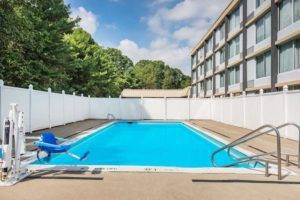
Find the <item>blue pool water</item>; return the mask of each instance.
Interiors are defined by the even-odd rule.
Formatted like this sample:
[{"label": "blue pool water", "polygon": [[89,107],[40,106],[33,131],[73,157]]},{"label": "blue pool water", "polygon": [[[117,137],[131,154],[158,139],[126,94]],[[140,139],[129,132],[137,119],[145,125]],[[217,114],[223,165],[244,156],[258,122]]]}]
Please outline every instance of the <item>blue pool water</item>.
[{"label": "blue pool water", "polygon": [[[54,155],[50,160],[37,161],[33,164],[68,165],[111,165],[134,166],[154,166],[190,168],[212,167],[211,160],[211,154],[223,144],[209,137],[203,133],[197,131],[182,123],[150,122],[140,122],[131,123],[125,122],[117,122],[87,137],[82,139],[74,144],[70,151],[75,154],[82,155],[87,151],[90,152],[86,160],[79,161],[65,154]],[[218,164],[227,164],[236,161],[228,156],[226,152],[222,152],[216,157]],[[237,167],[250,167],[247,163]],[[234,152],[239,156],[244,156],[240,152]]]}]

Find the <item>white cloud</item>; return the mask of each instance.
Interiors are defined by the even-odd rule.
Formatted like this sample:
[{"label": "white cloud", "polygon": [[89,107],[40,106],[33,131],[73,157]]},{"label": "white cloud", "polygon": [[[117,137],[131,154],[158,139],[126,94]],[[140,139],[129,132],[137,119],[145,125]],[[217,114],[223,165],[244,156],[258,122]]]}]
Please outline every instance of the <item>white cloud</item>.
[{"label": "white cloud", "polygon": [[175,5],[173,8],[169,9],[165,16],[168,20],[178,21],[187,19],[192,18],[200,14],[201,8],[203,0],[200,1],[202,2],[195,0],[185,0]]},{"label": "white cloud", "polygon": [[150,46],[151,48],[155,49],[164,48],[168,46],[169,46],[167,38],[158,38],[155,40],[151,41]]},{"label": "white cloud", "polygon": [[79,7],[75,9],[74,9],[72,13],[72,17],[74,18],[78,17],[77,16],[81,18],[81,20],[79,23],[80,27],[81,27],[86,31],[91,34],[93,34],[96,32],[99,25],[99,22],[97,17],[93,12],[89,11],[88,11],[83,7]]},{"label": "white cloud", "polygon": [[190,58],[189,56],[190,50],[201,38],[212,24],[212,23],[219,15],[221,11],[228,4],[230,0],[183,0],[176,4],[170,7],[166,6],[167,3],[174,2],[173,0],[154,0],[151,5],[153,12],[150,16],[141,18],[141,22],[146,22],[148,28],[153,35],[154,39],[150,42],[149,47],[140,47],[133,41],[125,39],[120,42],[118,48],[126,55],[136,62],[142,59],[149,59],[162,60],[172,67],[179,67],[185,74],[190,74]]},{"label": "white cloud", "polygon": [[149,18],[147,24],[150,30],[154,33],[160,35],[167,35],[168,33],[167,29],[164,27],[167,26],[163,23],[167,23],[161,19],[162,17],[162,13],[164,13],[164,10],[161,10],[156,13],[156,14]]},{"label": "white cloud", "polygon": [[173,34],[173,38],[179,41],[187,41],[189,46],[191,47],[195,45],[206,32],[211,25],[211,21],[209,21],[205,19],[199,19],[195,21],[190,23],[189,25],[183,26],[179,28],[174,30]]},{"label": "white cloud", "polygon": [[195,30],[195,29],[189,26],[186,26],[182,27],[174,32],[173,35],[175,39],[180,40],[191,40],[189,39],[194,38]]},{"label": "white cloud", "polygon": [[215,18],[225,6],[228,4],[229,0],[185,0],[180,2],[166,12],[165,16],[167,20],[176,21],[177,21],[200,18]]},{"label": "white cloud", "polygon": [[222,0],[222,4],[220,4],[220,0],[183,0],[176,4],[171,8],[161,7],[156,9],[156,12],[148,18],[147,24],[149,28],[154,34],[163,35],[165,36],[168,35],[179,41],[188,41],[190,47],[198,40],[202,37],[207,30],[212,24],[212,20],[216,19],[216,18],[225,7],[230,0]]},{"label": "white cloud", "polygon": [[149,48],[144,48],[140,47],[133,41],[126,39],[122,40],[117,48],[121,50],[124,54],[131,58],[134,62],[138,62],[138,61],[143,59],[160,60],[164,61],[167,64],[173,67],[180,67],[180,68],[184,73],[189,74],[189,66],[186,62],[189,51],[189,47],[180,47],[175,44],[168,43],[165,38],[159,38],[151,43],[151,47]]}]

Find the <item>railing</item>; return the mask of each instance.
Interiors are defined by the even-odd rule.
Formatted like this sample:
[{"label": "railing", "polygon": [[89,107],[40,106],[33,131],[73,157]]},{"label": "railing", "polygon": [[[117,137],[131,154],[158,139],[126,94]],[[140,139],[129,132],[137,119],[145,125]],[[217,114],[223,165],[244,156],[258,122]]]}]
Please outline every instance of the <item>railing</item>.
[{"label": "railing", "polygon": [[[281,147],[280,134],[278,130],[288,126],[293,126],[297,128],[298,130],[298,135],[299,139],[298,144],[298,154],[293,155],[288,153],[284,154],[285,156],[286,154],[286,162],[288,167],[290,158],[288,157],[293,156],[297,156],[298,158],[298,168],[300,168],[300,126],[294,123],[286,123],[276,127],[275,127],[271,125],[266,125],[262,126],[257,129],[230,143],[219,149],[212,154],[211,159],[213,165],[216,166],[215,157],[216,154],[228,148],[227,152],[230,157],[232,157],[231,150],[233,147],[249,141],[250,140],[254,139],[262,135],[267,134],[273,131],[275,131],[276,135],[277,145],[277,151],[275,152],[270,152],[264,153],[257,155],[240,158],[236,159],[239,161],[226,165],[223,165],[223,167],[229,167],[248,162],[265,162],[266,164],[266,176],[268,173],[269,163],[273,163],[278,165],[278,178],[280,181],[282,177],[281,172],[281,156],[283,155],[281,151]],[[276,162],[266,159],[261,158],[261,157],[274,155],[272,154],[277,153],[277,162]],[[270,128],[269,130],[262,132],[258,132],[266,128]]]},{"label": "railing", "polygon": [[[278,179],[280,180],[282,179],[281,164],[281,141],[280,134],[278,130],[275,126],[271,125],[263,125],[255,130],[232,142],[215,151],[211,156],[211,161],[213,165],[213,166],[217,166],[215,160],[215,155],[220,152],[226,149],[229,149],[233,147],[246,142],[267,133],[268,132],[274,131],[276,134],[277,150],[276,148],[277,158],[277,162]],[[237,165],[243,163],[247,162],[262,161],[266,163],[266,175],[267,173],[268,167],[268,163],[273,161],[262,159],[260,157],[273,154],[275,152],[268,152],[270,153],[265,153],[253,156],[251,156],[243,158],[236,162],[228,165],[224,165],[223,167],[228,167]],[[266,129],[267,128],[271,129],[269,130],[261,133],[260,130]],[[228,153],[230,154],[230,150],[228,150],[229,152]]]},{"label": "railing", "polygon": [[[281,125],[275,128],[279,129],[278,130],[288,126],[293,126],[297,128],[298,130],[298,138],[299,136],[298,145],[298,154],[293,155],[293,156],[297,156],[298,158],[298,168],[300,168],[300,126],[294,123],[286,123]],[[286,155],[286,162],[288,166],[289,163],[289,158],[292,154],[285,153],[281,153],[281,155]],[[272,129],[261,133],[257,135],[257,137],[261,135],[269,133],[273,131]],[[232,156],[230,152],[232,147],[229,147],[227,152],[229,156]]]}]

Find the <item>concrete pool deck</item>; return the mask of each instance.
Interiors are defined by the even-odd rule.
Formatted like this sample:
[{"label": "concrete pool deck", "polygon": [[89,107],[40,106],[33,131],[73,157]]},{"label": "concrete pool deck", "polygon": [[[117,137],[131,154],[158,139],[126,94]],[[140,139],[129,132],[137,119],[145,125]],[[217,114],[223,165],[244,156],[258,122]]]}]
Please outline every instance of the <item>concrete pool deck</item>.
[{"label": "concrete pool deck", "polygon": [[[29,200],[41,199],[45,200],[56,199],[136,199],[162,199],[166,200],[173,199],[237,199],[299,199],[300,193],[300,176],[288,176],[282,181],[278,181],[276,176],[265,177],[261,175],[237,174],[195,174],[173,173],[138,173],[116,172],[101,172],[97,173],[83,172],[42,172],[39,174],[35,174],[26,179],[14,186],[0,188],[0,199],[9,200],[20,199]],[[189,122],[226,140],[231,141],[240,136],[248,132],[248,130],[208,120],[193,120]],[[58,135],[62,137],[72,137],[73,133],[79,134],[84,131],[96,128],[106,122],[105,120],[88,120],[80,122],[74,123],[51,129]],[[242,147],[252,151],[267,151],[273,148],[273,144],[275,140],[273,136],[264,136]],[[297,142],[283,139],[283,145],[286,150],[297,150]],[[33,134],[38,135],[40,131]]]}]

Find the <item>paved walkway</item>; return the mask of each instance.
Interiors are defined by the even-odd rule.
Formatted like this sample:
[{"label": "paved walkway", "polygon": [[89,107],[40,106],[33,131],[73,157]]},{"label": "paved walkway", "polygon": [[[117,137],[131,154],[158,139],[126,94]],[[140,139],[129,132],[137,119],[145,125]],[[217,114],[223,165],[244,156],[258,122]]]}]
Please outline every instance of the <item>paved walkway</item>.
[{"label": "paved walkway", "polygon": [[89,173],[82,174],[74,173],[55,173],[36,178],[32,177],[12,187],[0,188],[0,196],[2,200],[57,200],[61,199],[68,200],[80,200],[84,199],[91,200],[183,200],[233,200],[237,199],[244,200],[299,200],[300,192],[300,180],[293,177],[283,182],[278,182],[275,177],[266,178],[260,175],[208,174],[157,173],[102,173],[93,175]]},{"label": "paved walkway", "polygon": [[58,137],[69,138],[77,135],[84,131],[98,127],[102,125],[108,121],[109,120],[95,119],[89,119],[87,120],[81,121],[73,123],[70,123],[63,126],[59,126],[51,128],[52,129],[47,129],[36,131],[35,131],[30,135],[34,136],[38,136],[42,133],[40,132],[49,131],[54,132]]},{"label": "paved walkway", "polygon": [[[290,176],[281,181],[277,181],[277,176],[272,176],[267,178],[261,175],[221,174],[195,174],[173,173],[131,173],[109,172],[94,174],[87,172],[83,173],[73,172],[50,172],[52,173],[37,174],[12,187],[0,188],[0,200],[37,200],[41,199],[46,200],[56,200],[60,199],[69,200],[85,199],[118,200],[130,200],[134,199],[141,200],[169,200],[173,199],[184,200],[199,200],[203,199],[207,200],[220,199],[263,200],[270,199],[274,200],[293,199],[298,200],[300,196],[300,180],[299,176]],[[191,122],[203,128],[209,129],[215,134],[228,140],[232,140],[247,132],[247,130],[211,121],[202,120],[192,121]],[[104,123],[99,121],[86,121],[68,125],[65,127],[58,127],[54,130],[62,136],[68,137],[73,134],[70,127],[75,127],[74,132],[87,129],[93,125]],[[245,147],[255,151],[257,146],[262,150],[268,150],[272,147],[273,136],[266,136],[266,139],[257,140],[258,142]],[[292,150],[296,147],[293,141],[286,140],[284,143]],[[68,132],[63,130],[69,130]]]}]

